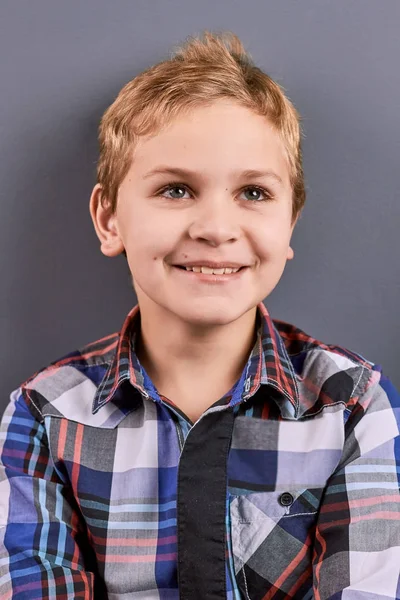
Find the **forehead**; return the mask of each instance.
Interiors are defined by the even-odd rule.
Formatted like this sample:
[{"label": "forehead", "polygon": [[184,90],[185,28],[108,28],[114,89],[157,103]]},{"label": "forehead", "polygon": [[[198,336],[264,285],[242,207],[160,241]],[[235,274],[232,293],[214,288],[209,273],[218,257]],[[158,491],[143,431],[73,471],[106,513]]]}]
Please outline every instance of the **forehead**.
[{"label": "forehead", "polygon": [[220,174],[228,167],[230,172],[237,172],[241,169],[246,170],[275,170],[283,180],[289,180],[288,164],[283,143],[279,134],[265,116],[258,115],[253,111],[232,101],[220,100],[209,105],[196,107],[178,116],[153,135],[140,137],[135,146],[132,166],[137,172],[152,168],[157,164],[174,163],[182,168],[203,170],[212,173],[216,168]]}]

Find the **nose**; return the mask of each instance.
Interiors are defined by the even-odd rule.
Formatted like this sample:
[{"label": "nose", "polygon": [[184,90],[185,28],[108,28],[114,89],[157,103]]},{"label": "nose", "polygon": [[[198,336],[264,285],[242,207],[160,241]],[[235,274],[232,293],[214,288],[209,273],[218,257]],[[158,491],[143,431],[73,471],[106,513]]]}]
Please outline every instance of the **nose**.
[{"label": "nose", "polygon": [[239,213],[231,197],[227,197],[222,194],[218,197],[214,195],[207,200],[198,203],[195,209],[195,215],[189,228],[189,236],[194,240],[206,242],[213,246],[218,246],[225,243],[236,241],[240,235]]}]

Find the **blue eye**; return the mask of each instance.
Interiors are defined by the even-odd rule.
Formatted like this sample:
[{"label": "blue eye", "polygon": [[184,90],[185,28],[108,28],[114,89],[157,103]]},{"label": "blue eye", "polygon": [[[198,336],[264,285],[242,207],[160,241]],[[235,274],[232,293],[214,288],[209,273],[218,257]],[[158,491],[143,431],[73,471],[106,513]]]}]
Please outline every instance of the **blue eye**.
[{"label": "blue eye", "polygon": [[[172,182],[159,191],[158,195],[168,199],[176,200],[187,199],[191,197],[191,193],[186,185],[176,182]],[[266,190],[258,186],[248,186],[242,190],[241,194],[246,194],[245,200],[253,202],[263,202],[272,199],[272,195]],[[186,192],[190,196],[185,196]]]},{"label": "blue eye", "polygon": [[255,186],[249,186],[242,192],[245,193],[245,194],[250,191],[250,197],[245,198],[250,201],[259,202],[264,201],[271,198],[271,196],[265,189]]},{"label": "blue eye", "polygon": [[[163,196],[172,199],[184,199],[184,195],[187,191],[186,187],[180,184],[171,184],[167,186],[159,193]],[[167,194],[172,194],[170,195],[165,195]]]}]

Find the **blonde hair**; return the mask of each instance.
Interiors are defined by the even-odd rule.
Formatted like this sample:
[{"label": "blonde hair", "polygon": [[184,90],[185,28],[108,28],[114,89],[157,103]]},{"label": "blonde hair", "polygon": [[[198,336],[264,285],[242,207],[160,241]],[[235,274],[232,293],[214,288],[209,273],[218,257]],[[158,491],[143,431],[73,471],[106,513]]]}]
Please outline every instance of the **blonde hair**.
[{"label": "blonde hair", "polygon": [[99,126],[100,153],[97,171],[98,182],[102,187],[101,203],[106,200],[114,213],[116,209],[118,190],[130,167],[135,143],[139,136],[155,134],[175,117],[199,105],[205,105],[221,98],[233,99],[242,105],[267,118],[281,136],[289,164],[290,179],[293,191],[293,203],[292,218],[293,222],[303,207],[305,200],[305,189],[302,162],[300,116],[279,85],[255,65],[238,37],[230,31],[217,34],[205,31],[201,37],[189,37],[183,45],[177,48],[171,58],[155,65],[136,76],[123,87],[115,100],[104,113]]}]

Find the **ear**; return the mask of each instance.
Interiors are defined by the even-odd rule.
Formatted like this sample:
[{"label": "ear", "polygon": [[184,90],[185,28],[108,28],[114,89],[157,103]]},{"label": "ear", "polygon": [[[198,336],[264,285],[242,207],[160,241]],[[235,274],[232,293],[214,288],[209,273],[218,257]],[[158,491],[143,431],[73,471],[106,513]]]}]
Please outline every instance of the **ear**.
[{"label": "ear", "polygon": [[[298,212],[294,220],[292,221],[291,226],[290,238],[291,238],[295,227],[299,219],[301,212],[302,211]],[[294,257],[294,251],[292,247],[290,245],[288,248],[287,256],[287,260],[292,260]]]},{"label": "ear", "polygon": [[102,253],[106,256],[113,257],[121,254],[124,250],[124,246],[120,236],[118,227],[117,214],[116,210],[112,212],[111,204],[107,199],[103,197],[103,189],[100,184],[96,184],[91,194],[89,206],[90,213],[95,230],[101,244],[100,248]]}]

